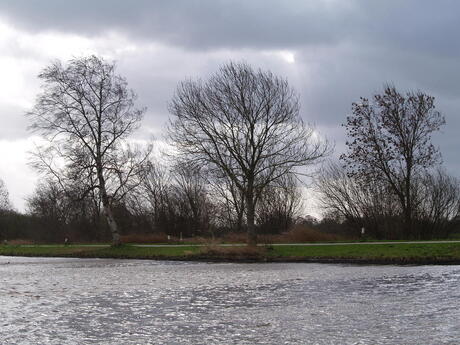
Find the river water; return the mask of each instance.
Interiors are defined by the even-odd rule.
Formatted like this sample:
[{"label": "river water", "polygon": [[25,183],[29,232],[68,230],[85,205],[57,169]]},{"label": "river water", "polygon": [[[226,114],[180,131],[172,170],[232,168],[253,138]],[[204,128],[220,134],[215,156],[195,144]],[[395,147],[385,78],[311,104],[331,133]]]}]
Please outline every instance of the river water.
[{"label": "river water", "polygon": [[129,260],[0,257],[0,344],[57,344],[61,345],[106,344],[250,344],[405,344],[460,344],[460,266],[365,266],[291,263],[243,264],[219,264]]}]

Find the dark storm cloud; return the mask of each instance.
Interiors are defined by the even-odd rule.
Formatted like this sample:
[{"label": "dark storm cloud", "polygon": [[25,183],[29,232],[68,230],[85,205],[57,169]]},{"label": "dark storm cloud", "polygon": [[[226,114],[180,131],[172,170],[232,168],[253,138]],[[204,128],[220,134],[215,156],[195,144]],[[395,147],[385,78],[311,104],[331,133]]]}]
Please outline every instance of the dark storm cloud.
[{"label": "dark storm cloud", "polygon": [[[50,30],[95,36],[111,31],[122,33],[134,40],[158,42],[190,51],[228,49],[292,49],[296,51],[296,63],[301,66],[296,73],[301,75],[306,68],[312,70],[312,81],[300,80],[295,85],[303,95],[304,104],[313,121],[320,120],[330,125],[349,110],[351,102],[362,96],[369,96],[386,82],[392,82],[404,88],[419,88],[445,98],[456,98],[460,91],[460,69],[456,67],[460,52],[457,35],[460,30],[460,22],[457,18],[460,2],[452,0],[432,1],[427,0],[353,1],[330,0],[318,1],[293,0],[289,1],[261,0],[152,1],[94,0],[69,1],[55,0],[8,0],[0,2],[0,15],[15,26],[34,32]],[[154,91],[151,97],[151,104],[156,111],[165,106],[164,98],[178,80],[177,76],[151,75],[165,87]],[[130,74],[146,80],[139,80],[141,97],[151,91],[151,80],[145,78],[145,71],[151,63],[140,57],[136,59],[136,66],[148,66],[139,75],[134,67]],[[293,80],[296,76],[292,73],[286,76]],[[176,69],[183,71],[182,65]]]},{"label": "dark storm cloud", "polygon": [[[288,79],[290,83],[301,95],[303,119],[313,124],[332,141],[336,142],[337,155],[345,148],[345,132],[341,125],[351,110],[351,103],[358,100],[360,96],[369,97],[380,91],[386,82],[393,83],[400,90],[418,89],[435,96],[437,108],[446,116],[447,124],[434,138],[435,144],[441,147],[445,164],[449,171],[457,175],[460,168],[458,157],[458,133],[460,129],[460,44],[457,37],[460,32],[460,2],[453,0],[388,0],[384,1],[354,0],[228,0],[171,0],[167,1],[85,0],[75,1],[53,0],[0,0],[0,21],[30,37],[29,43],[12,40],[2,47],[2,53],[15,61],[23,60],[44,67],[54,55],[44,47],[31,45],[37,33],[67,33],[75,36],[60,35],[61,40],[84,36],[93,44],[95,53],[113,57],[117,62],[118,72],[127,77],[129,84],[139,95],[139,105],[149,107],[139,137],[146,138],[151,132],[159,139],[169,116],[167,106],[177,84],[185,78],[205,78],[228,60],[244,60],[254,66],[269,70]],[[26,136],[22,105],[0,104],[0,112],[9,124],[0,129],[0,139],[10,139]],[[39,69],[34,67],[34,75],[24,72],[24,88],[31,88]],[[280,54],[282,50],[292,55],[293,63]],[[132,51],[118,52],[131,43],[135,46]],[[69,43],[68,54],[62,56],[73,56],[75,47]]]},{"label": "dark storm cloud", "polygon": [[337,25],[346,27],[346,12],[351,11],[351,6],[343,6],[338,3],[333,6],[319,2],[291,1],[218,1],[214,0],[202,1],[109,1],[62,1],[58,0],[44,1],[35,0],[29,1],[6,0],[0,4],[0,11],[15,24],[30,30],[52,30],[76,32],[92,35],[109,30],[121,31],[139,39],[152,39],[196,49],[218,47],[278,47],[295,46],[299,44],[329,42],[337,40],[344,32],[336,30]]}]

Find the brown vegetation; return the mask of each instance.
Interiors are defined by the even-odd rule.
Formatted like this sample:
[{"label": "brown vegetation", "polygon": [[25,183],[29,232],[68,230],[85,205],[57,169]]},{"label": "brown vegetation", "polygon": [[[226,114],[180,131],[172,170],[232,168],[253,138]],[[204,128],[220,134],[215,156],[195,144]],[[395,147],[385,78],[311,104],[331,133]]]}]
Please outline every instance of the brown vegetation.
[{"label": "brown vegetation", "polygon": [[33,245],[34,243],[33,241],[24,239],[14,239],[6,242],[8,243],[6,244],[11,245]]},{"label": "brown vegetation", "polygon": [[259,260],[264,257],[269,249],[265,247],[243,246],[226,247],[218,246],[214,246],[212,245],[204,247],[200,250],[200,254],[210,258],[215,257],[220,259],[239,260]]},{"label": "brown vegetation", "polygon": [[324,242],[346,240],[343,236],[321,232],[310,227],[302,224],[298,224],[293,227],[289,232],[284,233],[280,235],[276,235],[272,236],[273,243],[290,243],[313,242]]}]

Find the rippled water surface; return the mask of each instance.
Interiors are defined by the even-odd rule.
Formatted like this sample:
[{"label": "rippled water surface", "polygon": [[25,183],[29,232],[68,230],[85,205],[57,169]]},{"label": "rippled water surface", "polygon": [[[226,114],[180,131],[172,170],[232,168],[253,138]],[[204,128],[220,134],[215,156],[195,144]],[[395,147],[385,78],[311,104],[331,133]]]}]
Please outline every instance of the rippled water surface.
[{"label": "rippled water surface", "polygon": [[279,344],[460,344],[460,266],[361,266],[318,264],[214,264],[126,260],[27,258],[0,257],[0,344]]}]

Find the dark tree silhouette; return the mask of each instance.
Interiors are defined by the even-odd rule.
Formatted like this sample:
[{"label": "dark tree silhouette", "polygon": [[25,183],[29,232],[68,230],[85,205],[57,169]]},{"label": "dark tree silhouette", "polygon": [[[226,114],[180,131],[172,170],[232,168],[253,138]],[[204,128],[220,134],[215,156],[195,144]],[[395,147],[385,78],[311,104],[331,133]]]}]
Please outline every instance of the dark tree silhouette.
[{"label": "dark tree silhouette", "polygon": [[265,233],[269,233],[278,234],[289,230],[294,224],[296,220],[300,215],[300,211],[303,207],[301,190],[299,187],[296,177],[290,174],[287,174],[274,183],[268,186],[262,194],[257,209],[256,214],[258,221],[259,228]]},{"label": "dark tree silhouette", "polygon": [[71,60],[66,67],[59,62],[55,62],[40,73],[39,77],[43,82],[41,94],[38,96],[33,110],[28,113],[33,131],[40,133],[47,142],[45,146],[37,148],[34,166],[52,176],[63,189],[70,184],[82,188],[83,195],[97,190],[102,203],[102,208],[112,234],[114,246],[120,243],[120,235],[112,210],[112,202],[124,195],[137,184],[135,180],[138,175],[137,171],[146,156],[142,157],[138,151],[127,148],[125,140],[138,126],[145,110],[135,108],[136,95],[128,87],[125,79],[115,73],[115,66],[95,56]]},{"label": "dark tree silhouette", "polygon": [[299,115],[299,103],[297,94],[289,87],[287,81],[262,70],[255,70],[245,63],[228,63],[206,81],[185,81],[180,84],[170,104],[170,111],[174,117],[170,125],[170,137],[179,154],[191,163],[204,167],[217,176],[230,178],[245,198],[248,238],[248,245],[255,245],[257,241],[255,226],[255,207],[264,189],[285,174],[292,173],[298,168],[312,164],[327,153],[329,147],[316,137],[313,129],[304,124]]},{"label": "dark tree silhouette", "polygon": [[371,101],[361,97],[361,101],[352,105],[352,115],[347,117],[346,130],[349,138],[347,142],[348,152],[340,157],[346,164],[350,175],[371,181],[375,179],[384,179],[399,200],[404,220],[404,231],[406,237],[410,237],[412,230],[412,221],[415,209],[414,190],[414,181],[422,173],[440,161],[440,153],[431,142],[431,137],[445,122],[444,117],[435,109],[434,98],[421,92],[409,92],[402,94],[392,86],[386,86],[382,94],[376,94]]},{"label": "dark tree silhouette", "polygon": [[216,214],[217,222],[220,226],[222,228],[239,233],[243,231],[245,226],[245,221],[244,217],[245,213],[245,198],[232,180],[225,176],[223,178],[217,179],[209,179],[211,186],[211,193],[216,205]]},{"label": "dark tree silhouette", "polygon": [[315,176],[315,184],[319,193],[319,198],[320,204],[329,214],[333,213],[338,215],[354,228],[356,235],[359,235],[362,227],[365,227],[366,233],[376,238],[385,239],[397,238],[400,231],[400,227],[395,227],[394,220],[400,213],[400,209],[398,200],[385,181],[380,179],[367,180],[365,184],[361,178],[354,176],[350,176],[339,163],[331,163],[323,167],[321,171]]},{"label": "dark tree silhouette", "polygon": [[417,191],[417,217],[420,223],[417,229],[417,234],[419,238],[447,238],[456,224],[455,220],[458,219],[460,211],[460,183],[459,179],[449,175],[443,169],[439,169],[431,173],[426,174],[419,179]]}]

